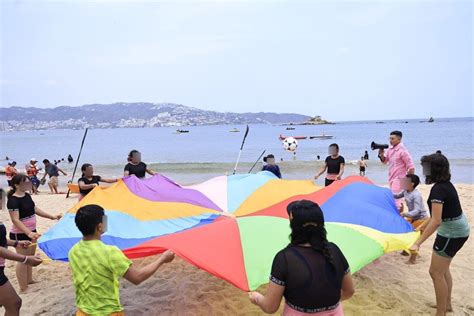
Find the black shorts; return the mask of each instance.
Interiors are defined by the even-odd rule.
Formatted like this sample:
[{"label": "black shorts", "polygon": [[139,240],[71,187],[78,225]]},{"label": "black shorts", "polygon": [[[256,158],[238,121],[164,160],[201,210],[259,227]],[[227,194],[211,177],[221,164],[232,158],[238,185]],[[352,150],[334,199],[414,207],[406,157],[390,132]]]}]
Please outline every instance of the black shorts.
[{"label": "black shorts", "polygon": [[364,167],[360,167],[360,172],[365,172],[366,168]]},{"label": "black shorts", "polygon": [[8,278],[5,276],[4,271],[5,267],[0,267],[0,286],[2,286],[8,282]]},{"label": "black shorts", "polygon": [[11,187],[11,180],[7,180],[8,186]]},{"label": "black shorts", "polygon": [[325,178],[325,186],[328,186],[334,182],[336,180],[332,180]]},{"label": "black shorts", "polygon": [[[10,240],[21,241],[31,241],[31,240],[26,234],[22,233],[11,233],[10,231],[10,236],[9,234]],[[31,231],[35,233],[38,231],[36,230]]]},{"label": "black shorts", "polygon": [[437,234],[433,247],[435,253],[443,257],[453,258],[456,254],[463,246],[466,241],[467,241],[468,237],[454,238],[450,238],[438,235]]}]

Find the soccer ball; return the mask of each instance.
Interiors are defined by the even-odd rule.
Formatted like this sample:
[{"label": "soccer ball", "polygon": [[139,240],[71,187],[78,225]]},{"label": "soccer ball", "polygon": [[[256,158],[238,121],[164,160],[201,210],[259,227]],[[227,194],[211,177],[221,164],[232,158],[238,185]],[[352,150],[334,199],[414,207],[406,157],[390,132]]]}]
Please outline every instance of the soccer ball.
[{"label": "soccer ball", "polygon": [[288,151],[293,152],[297,149],[298,145],[297,141],[295,138],[291,137],[288,137],[283,140],[283,147]]}]

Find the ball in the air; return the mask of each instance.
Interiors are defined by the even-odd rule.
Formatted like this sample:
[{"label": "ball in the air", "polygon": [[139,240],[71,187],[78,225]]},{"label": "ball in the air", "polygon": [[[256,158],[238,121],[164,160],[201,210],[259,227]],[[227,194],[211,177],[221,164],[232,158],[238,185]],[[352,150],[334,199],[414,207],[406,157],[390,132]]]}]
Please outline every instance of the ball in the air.
[{"label": "ball in the air", "polygon": [[298,145],[297,141],[295,138],[291,137],[288,137],[283,140],[283,146],[285,149],[285,150],[293,152],[297,149]]}]

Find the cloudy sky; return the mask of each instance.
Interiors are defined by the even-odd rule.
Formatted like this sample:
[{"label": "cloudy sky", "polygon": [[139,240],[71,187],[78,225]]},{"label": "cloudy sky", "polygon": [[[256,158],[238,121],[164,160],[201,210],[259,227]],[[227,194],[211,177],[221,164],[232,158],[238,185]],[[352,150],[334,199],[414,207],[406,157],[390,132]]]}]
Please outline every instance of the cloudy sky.
[{"label": "cloudy sky", "polygon": [[473,1],[383,1],[379,2],[337,1],[223,1],[215,2],[181,1],[158,2],[154,1],[129,2],[121,1],[1,1],[1,106],[24,106],[47,107],[119,102],[172,102],[211,110],[244,112],[251,111],[293,112],[311,115],[320,115],[331,120],[381,119],[473,116]]}]

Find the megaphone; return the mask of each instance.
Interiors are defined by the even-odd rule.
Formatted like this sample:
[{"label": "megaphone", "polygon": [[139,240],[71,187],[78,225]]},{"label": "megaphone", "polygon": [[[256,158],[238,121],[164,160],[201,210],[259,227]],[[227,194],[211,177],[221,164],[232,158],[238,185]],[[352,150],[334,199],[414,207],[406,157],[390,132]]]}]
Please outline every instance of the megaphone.
[{"label": "megaphone", "polygon": [[387,144],[380,144],[373,142],[371,144],[371,148],[372,150],[381,149],[388,149],[389,147],[389,145]]}]

